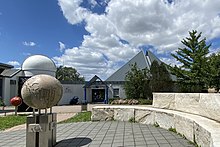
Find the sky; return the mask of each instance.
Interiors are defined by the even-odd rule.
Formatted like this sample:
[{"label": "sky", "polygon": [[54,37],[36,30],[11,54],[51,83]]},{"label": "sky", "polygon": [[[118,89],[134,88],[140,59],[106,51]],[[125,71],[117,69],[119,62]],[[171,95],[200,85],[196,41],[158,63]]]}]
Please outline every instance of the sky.
[{"label": "sky", "polygon": [[97,74],[103,81],[139,52],[149,50],[153,52],[159,59],[168,64],[174,65],[179,63],[169,53],[175,53],[178,47],[182,47],[181,40],[189,36],[188,31],[195,30],[202,33],[202,38],[206,37],[207,44],[211,44],[210,53],[215,53],[220,51],[220,0],[0,0],[0,62],[10,64],[16,68],[20,68],[24,60],[31,55],[39,54],[47,56],[53,60],[57,66],[66,66],[75,68],[78,72],[88,80]]}]

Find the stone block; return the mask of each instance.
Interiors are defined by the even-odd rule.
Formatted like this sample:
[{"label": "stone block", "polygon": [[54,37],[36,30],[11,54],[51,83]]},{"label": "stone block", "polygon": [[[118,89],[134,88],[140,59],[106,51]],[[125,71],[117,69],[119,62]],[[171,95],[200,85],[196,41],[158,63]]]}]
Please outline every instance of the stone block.
[{"label": "stone block", "polygon": [[174,128],[174,114],[168,113],[163,112],[155,111],[155,123],[159,124],[159,126],[166,129],[173,128]]},{"label": "stone block", "polygon": [[206,117],[217,121],[220,122],[220,114],[219,116],[220,108],[220,95],[218,94],[205,94],[205,93],[200,95],[200,106],[199,111],[201,112],[198,114]]},{"label": "stone block", "polygon": [[93,109],[91,119],[93,121],[109,121],[114,119],[114,110],[110,108],[95,108],[97,109]]},{"label": "stone block", "polygon": [[195,136],[194,140],[199,146],[206,147],[210,147],[211,145],[211,136],[210,132],[209,132],[198,124],[196,123],[194,123],[194,136]]},{"label": "stone block", "polygon": [[199,105],[200,95],[200,93],[175,93],[175,106],[176,110],[197,114],[199,114],[200,109],[201,109]]},{"label": "stone block", "polygon": [[161,108],[166,109],[175,109],[175,93],[153,93],[153,107]]},{"label": "stone block", "polygon": [[153,96],[154,96],[153,101],[153,107],[167,109],[176,110],[180,111],[194,114],[206,117],[217,121],[220,122],[220,115],[217,113],[220,112],[220,95],[215,93],[154,93]]},{"label": "stone block", "polygon": [[114,120],[123,121],[129,121],[130,119],[134,119],[134,109],[130,108],[116,108],[112,111],[114,111]]},{"label": "stone block", "polygon": [[146,110],[139,109],[135,109],[135,121],[139,123],[146,124],[151,124],[151,125],[155,124],[155,116],[154,111],[147,110],[145,109]]},{"label": "stone block", "polygon": [[185,117],[179,116],[180,115],[175,115],[174,117],[175,127],[176,131],[182,135],[183,135],[189,140],[193,142],[193,139],[194,135],[193,137],[194,130],[193,125],[194,127],[194,121],[191,120]]}]

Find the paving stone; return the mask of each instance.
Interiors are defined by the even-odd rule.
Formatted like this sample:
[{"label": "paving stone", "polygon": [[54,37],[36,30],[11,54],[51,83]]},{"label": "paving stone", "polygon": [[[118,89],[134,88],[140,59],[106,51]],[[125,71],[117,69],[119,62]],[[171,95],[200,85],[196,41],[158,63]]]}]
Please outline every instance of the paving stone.
[{"label": "paving stone", "polygon": [[168,141],[164,139],[156,139],[158,144],[164,144],[168,143]]},{"label": "paving stone", "polygon": [[[179,136],[178,135],[163,129],[154,127],[149,125],[144,125],[136,123],[120,122],[113,121],[111,122],[92,122],[76,123],[62,124],[58,124],[57,133],[57,143],[56,147],[72,147],[76,146],[91,147],[124,147],[132,146],[139,147],[157,147],[162,146],[181,147],[194,146],[190,144],[189,145],[188,141]],[[21,147],[25,147],[26,141],[25,137],[26,131],[24,130],[22,131],[4,132],[0,132],[0,146],[7,147],[12,146]]]},{"label": "paving stone", "polygon": [[147,145],[157,144],[156,140],[154,141],[146,141]]},{"label": "paving stone", "polygon": [[169,144],[159,144],[160,147],[173,147]]}]

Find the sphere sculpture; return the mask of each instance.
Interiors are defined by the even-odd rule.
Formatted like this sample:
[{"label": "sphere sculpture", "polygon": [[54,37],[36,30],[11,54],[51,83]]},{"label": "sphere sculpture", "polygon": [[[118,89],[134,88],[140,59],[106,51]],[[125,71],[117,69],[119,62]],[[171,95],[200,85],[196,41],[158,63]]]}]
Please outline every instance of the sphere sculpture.
[{"label": "sphere sculpture", "polygon": [[16,107],[20,105],[21,105],[22,101],[22,99],[21,98],[16,96],[16,97],[11,98],[10,101],[11,104]]},{"label": "sphere sculpture", "polygon": [[41,74],[43,75],[37,75],[32,77],[25,82],[21,90],[21,94],[24,102],[29,106],[36,109],[43,109],[50,108],[58,103],[61,98],[63,93],[63,89],[61,83],[55,78],[51,76]]}]

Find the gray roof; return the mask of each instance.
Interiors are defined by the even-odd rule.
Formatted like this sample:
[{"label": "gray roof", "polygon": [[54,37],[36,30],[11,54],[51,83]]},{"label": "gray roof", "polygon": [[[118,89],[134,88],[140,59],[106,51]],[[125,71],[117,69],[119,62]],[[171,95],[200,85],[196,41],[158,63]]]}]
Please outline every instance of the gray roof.
[{"label": "gray roof", "polygon": [[159,63],[161,63],[161,62],[152,52],[148,51],[147,50],[145,55],[143,51],[141,51],[136,55],[129,61],[114,73],[108,78],[107,77],[106,81],[125,81],[125,78],[128,71],[130,70],[130,66],[135,63],[136,63],[138,68],[141,69],[142,69],[146,68],[150,70],[150,67],[153,61],[155,60]]},{"label": "gray roof", "polygon": [[87,88],[94,84],[99,85],[106,85],[107,87],[106,83],[101,80],[101,78],[99,78],[96,74],[90,81],[86,82],[85,83],[84,87]]},{"label": "gray roof", "polygon": [[5,69],[1,74],[0,72],[0,76],[5,77],[12,77],[21,71],[21,69]]},{"label": "gray roof", "polygon": [[14,66],[8,64],[2,63],[0,63],[0,68],[3,69],[13,68]]}]

